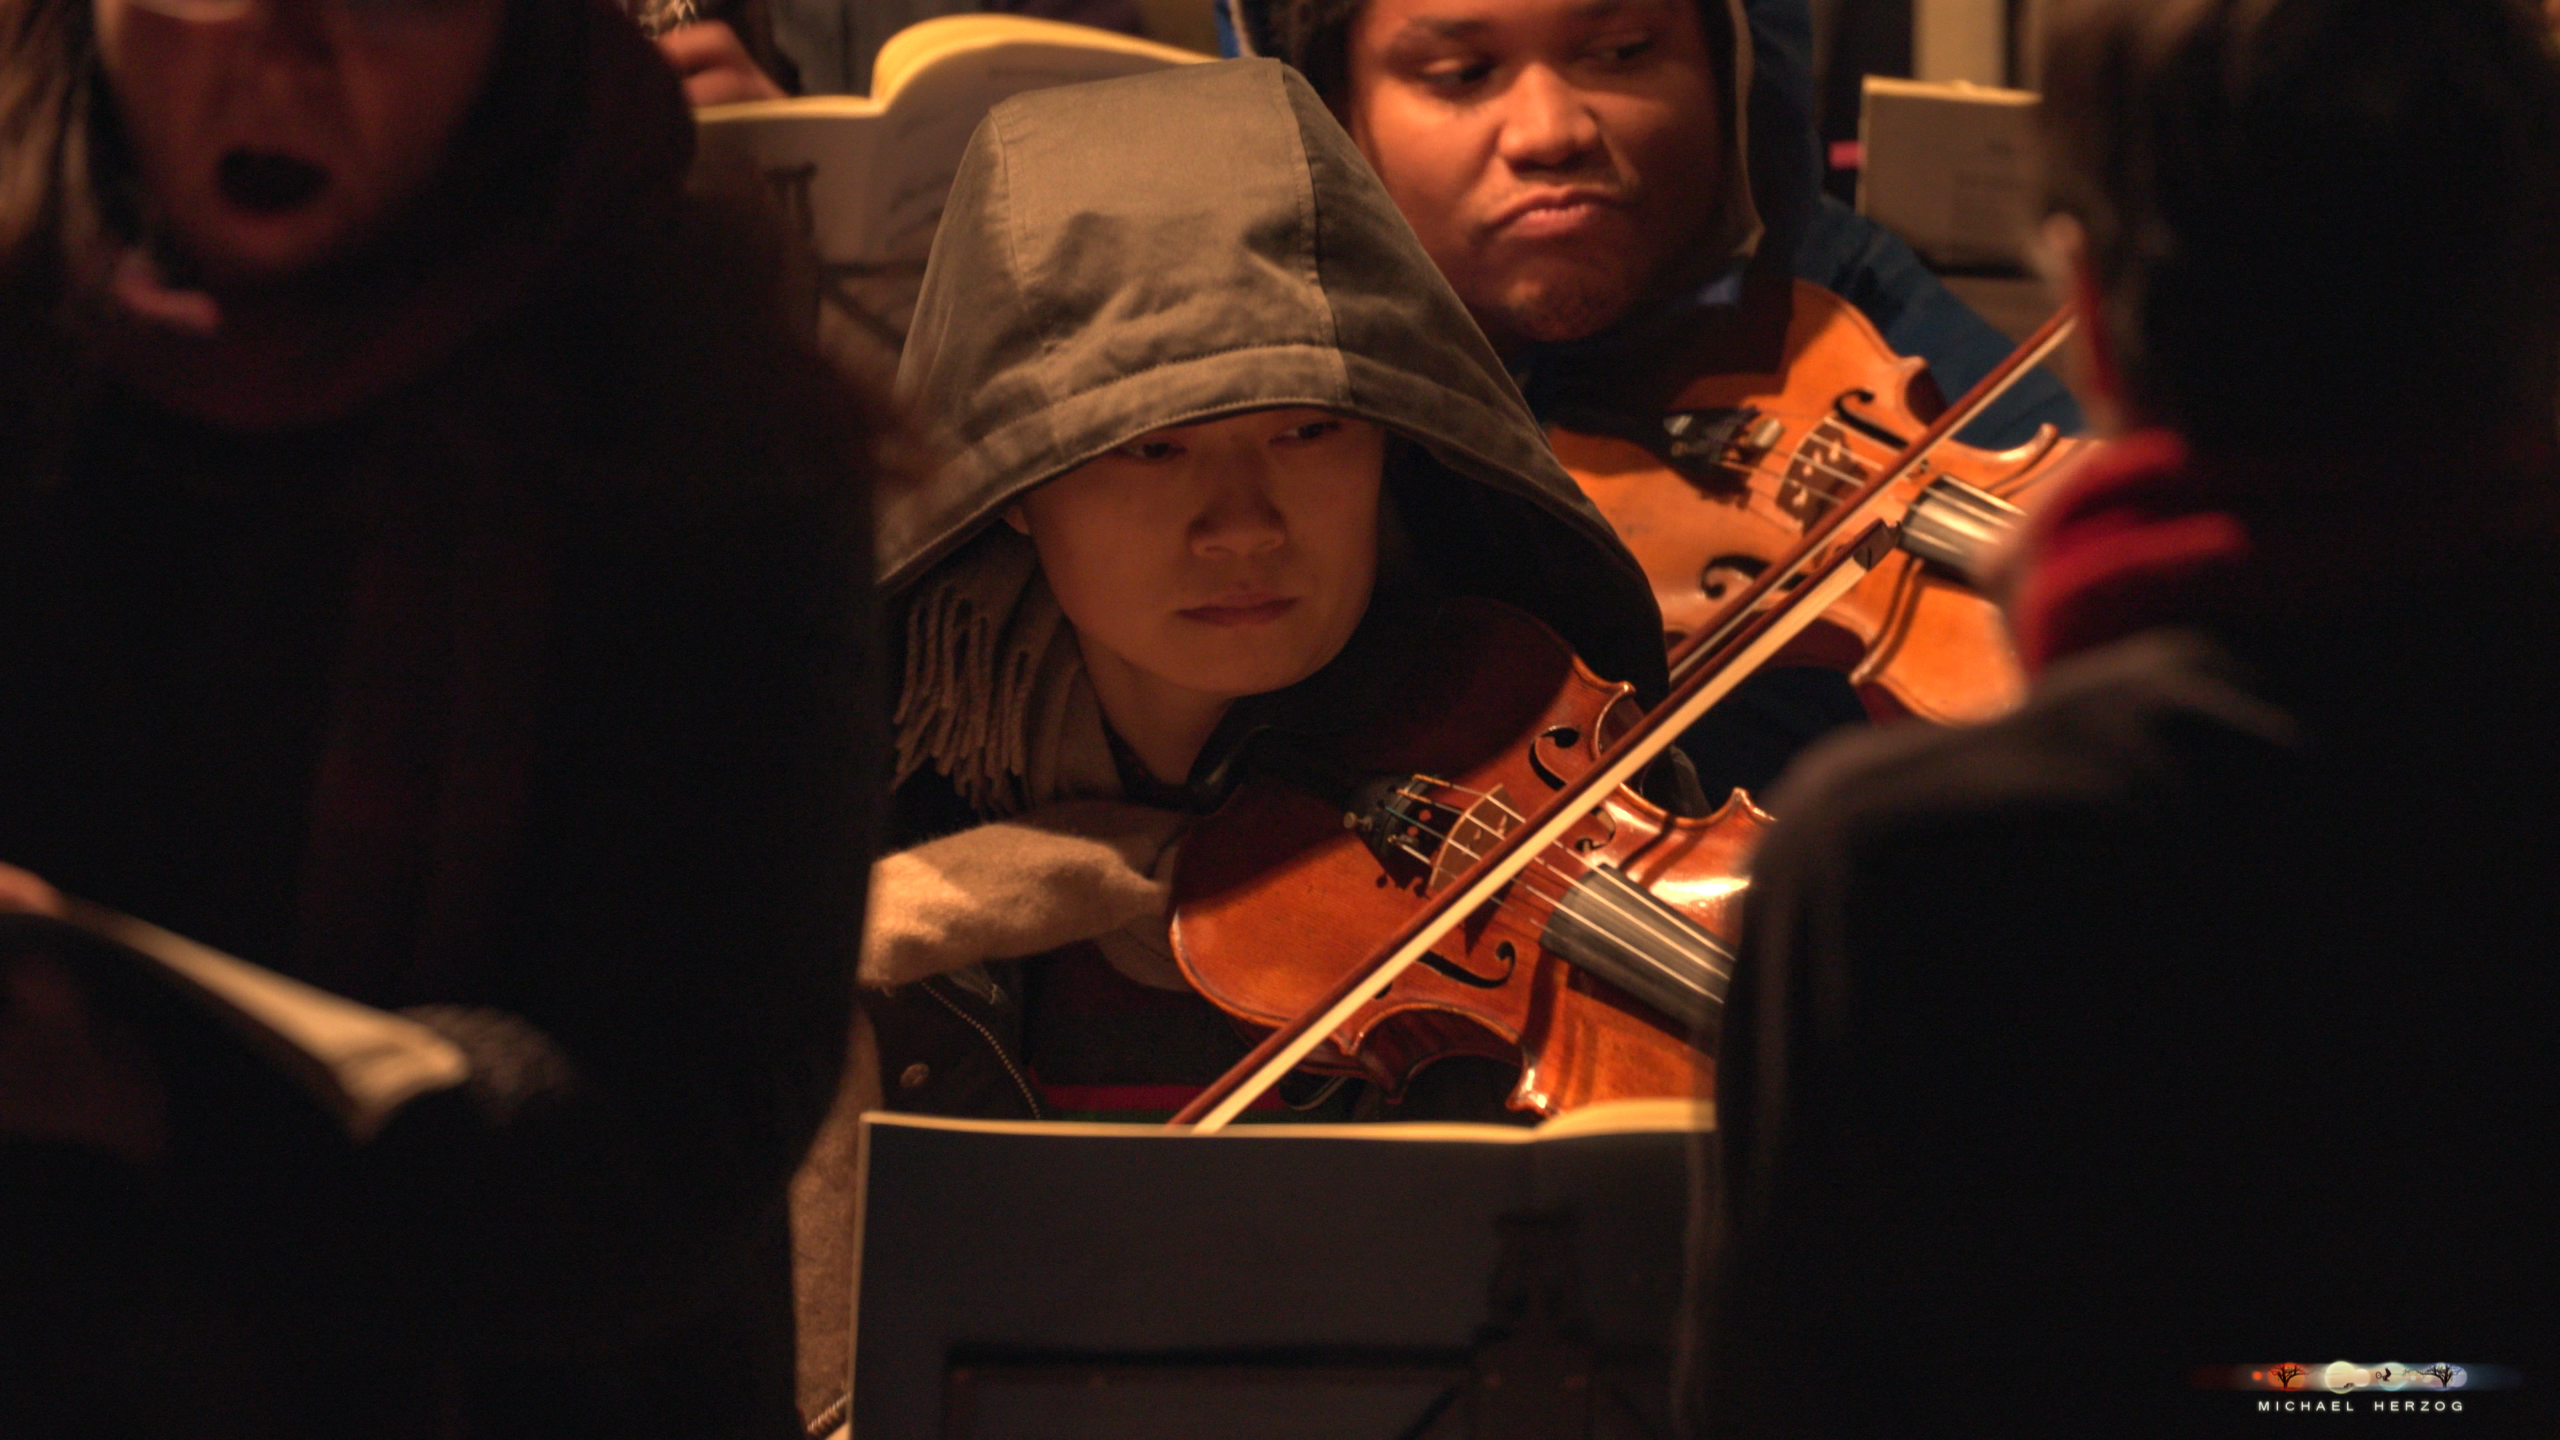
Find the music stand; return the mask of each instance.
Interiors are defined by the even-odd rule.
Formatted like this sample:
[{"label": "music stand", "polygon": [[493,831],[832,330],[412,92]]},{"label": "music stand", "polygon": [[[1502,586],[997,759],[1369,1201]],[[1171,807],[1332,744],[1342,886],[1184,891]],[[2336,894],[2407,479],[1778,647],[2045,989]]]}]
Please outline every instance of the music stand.
[{"label": "music stand", "polygon": [[1551,1135],[1478,1126],[1266,1126],[1200,1137],[1135,1126],[1005,1124],[866,1116],[852,1436],[860,1440],[1482,1440],[1627,1440],[1669,1433],[1667,1358],[1680,1310],[1692,1143],[1703,1107],[1654,1107],[1636,1127]]}]

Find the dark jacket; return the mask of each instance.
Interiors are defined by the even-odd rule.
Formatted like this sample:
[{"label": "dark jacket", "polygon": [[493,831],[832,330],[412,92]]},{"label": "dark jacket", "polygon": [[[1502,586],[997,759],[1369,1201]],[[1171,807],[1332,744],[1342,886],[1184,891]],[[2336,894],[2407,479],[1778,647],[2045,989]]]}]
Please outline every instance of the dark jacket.
[{"label": "dark jacket", "polygon": [[[1338,125],[1297,74],[1269,61],[1243,61],[1025,95],[999,106],[980,128],[951,193],[901,367],[901,385],[952,457],[929,488],[891,500],[882,517],[882,572],[892,592],[906,590],[1028,488],[1148,430],[1246,408],[1305,405],[1376,420],[1394,434],[1387,485],[1429,589],[1503,599],[1549,622],[1599,672],[1657,695],[1665,685],[1656,611],[1635,562],[1554,459],[1511,380]],[[1030,1115],[1036,1106],[1021,1063],[1023,978],[998,965],[985,976],[947,976],[870,999],[890,1105],[939,1113]],[[930,770],[900,793],[897,838],[912,843],[977,821]]]},{"label": "dark jacket", "polygon": [[[2284,632],[2157,627],[2056,663],[2020,712],[1970,731],[1877,733],[1813,752],[1772,802],[1782,819],[1758,855],[1720,1056],[1721,1165],[1699,1432],[1724,1440],[1881,1434],[2262,1435],[2285,1396],[2248,1379],[2288,1360],[2311,1370],[2292,1397],[2355,1412],[2449,1398],[2426,1387],[2332,1395],[2319,1381],[2329,1363],[2469,1366],[2476,1383],[2451,1397],[2464,1433],[2551,1434],[2558,1344],[2551,1156],[2560,1133],[2542,1058],[2560,1018],[2560,977],[2541,911],[2560,866],[2560,781],[2535,695],[2549,693],[2555,610],[2547,555],[2381,614],[2329,613]],[[2495,1366],[2520,1367],[2525,1389],[2494,1392]]]},{"label": "dark jacket", "polygon": [[[73,359],[62,409],[0,406],[0,856],[76,893],[441,1030],[474,1065],[466,1087],[412,1103],[374,1142],[352,1147],[228,1054],[159,1056],[174,1112],[170,1155],[140,1172],[20,1146],[1,1149],[0,1430],[51,1433],[788,1436],[794,1433],[784,1187],[831,1097],[842,1058],[878,777],[865,569],[871,421],[779,317],[768,273],[724,214],[677,200],[690,126],[672,78],[637,34],[573,5],[517,7],[576,42],[536,66],[575,100],[558,129],[505,136],[509,176],[462,225],[495,246],[543,242],[518,274],[468,244],[422,272],[377,274],[396,346],[355,345],[388,378],[319,416],[253,427],[190,411],[260,402],[260,386],[147,367],[55,316],[81,313],[76,249],[55,252],[72,302],[6,334],[13,364],[44,347]],[[460,296],[468,326],[421,341],[410,312]]]}]

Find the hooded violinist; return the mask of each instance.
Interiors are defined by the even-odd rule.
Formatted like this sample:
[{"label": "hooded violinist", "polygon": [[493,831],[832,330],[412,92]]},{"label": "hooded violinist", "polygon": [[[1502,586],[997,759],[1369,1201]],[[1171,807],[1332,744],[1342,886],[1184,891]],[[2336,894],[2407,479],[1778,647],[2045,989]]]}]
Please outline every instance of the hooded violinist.
[{"label": "hooded violinist", "polygon": [[[1254,725],[1324,717],[1399,675],[1404,645],[1448,596],[1504,600],[1554,628],[1600,674],[1655,697],[1664,685],[1656,615],[1639,569],[1557,463],[1503,368],[1345,136],[1300,77],[1271,62],[1240,62],[1026,95],[995,110],[974,141],[945,213],[900,377],[950,455],[934,480],[884,508],[881,563],[904,644],[894,855],[874,876],[880,911],[861,962],[887,1105],[940,1114],[1162,1118],[1246,1051],[1246,1038],[1181,979],[1164,930],[1170,851],[1194,803],[1184,787]],[[1394,1107],[1369,1088],[1310,1078],[1287,1099],[1316,1115],[1500,1115],[1510,1076],[1455,1060],[1426,1072]]]}]

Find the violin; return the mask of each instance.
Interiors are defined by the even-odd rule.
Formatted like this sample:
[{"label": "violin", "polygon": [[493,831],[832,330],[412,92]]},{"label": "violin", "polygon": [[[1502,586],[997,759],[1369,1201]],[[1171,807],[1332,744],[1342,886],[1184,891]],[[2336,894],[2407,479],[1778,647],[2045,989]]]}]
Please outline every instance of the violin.
[{"label": "violin", "polygon": [[1744,859],[1770,820],[1737,791],[1713,816],[1674,817],[1631,788],[1675,738],[1868,575],[1899,537],[1894,527],[1872,522],[1851,542],[1829,547],[1784,600],[1754,612],[1652,712],[1637,717],[1630,686],[1599,681],[1543,624],[1489,601],[1458,600],[1389,701],[1354,719],[1322,749],[1266,733],[1217,810],[1189,835],[1175,878],[1172,934],[1177,961],[1197,992],[1246,1023],[1277,1028],[1173,1119],[1173,1125],[1216,1130],[1302,1061],[1353,1064],[1395,1090],[1419,1067],[1453,1054],[1493,1055],[1522,1065],[1510,1103],[1543,1116],[1609,1099],[1711,1095],[1713,1042],[1729,975]]},{"label": "violin", "polygon": [[[2068,315],[2057,315],[1972,390],[1886,457],[1840,484],[1747,583],[1672,651],[1673,692],[1639,719],[1628,686],[1602,683],[1543,625],[1488,601],[1461,601],[1396,690],[1433,698],[1356,718],[1325,752],[1267,736],[1251,774],[1189,838],[1173,884],[1175,956],[1195,990],[1245,1023],[1276,1027],[1249,1055],[1174,1117],[1173,1125],[1215,1130],[1302,1061],[1359,1069],[1396,1090],[1415,1069],[1451,1054],[1489,1055],[1522,1063],[1511,1104],[1544,1115],[1613,1098],[1712,1095],[1712,1057],[1699,1042],[1715,1034],[1729,973],[1744,859],[1770,819],[1739,792],[1703,820],[1671,816],[1629,788],[1674,739],[1775,656],[1799,653],[1817,623],[1831,623],[1880,580],[1905,588],[1932,582],[1922,565],[1974,572],[2018,517],[2002,500],[1931,469],[1953,433],[2068,336]],[[1896,362],[1907,392],[1920,382],[1917,362]],[[1345,971],[1338,957],[1366,948],[1369,958]]]},{"label": "violin", "polygon": [[[1174,882],[1173,950],[1192,986],[1240,1022],[1268,1031],[1284,1027],[1341,978],[1346,958],[1365,953],[1519,825],[1530,811],[1598,766],[1602,750],[1635,723],[1631,686],[1602,681],[1538,620],[1494,601],[1461,598],[1446,605],[1395,692],[1432,696],[1431,706],[1383,703],[1319,754],[1288,737],[1258,736],[1249,774],[1186,840]],[[1690,1096],[1710,1067],[1692,1037],[1713,1034],[1729,970],[1740,862],[1770,821],[1739,791],[1707,818],[1674,817],[1630,788],[1615,788],[1472,923],[1454,928],[1307,1057],[1310,1069],[1359,1072],[1395,1093],[1422,1066],[1453,1055],[1479,1055],[1523,1065],[1510,1105],[1544,1116],[1619,1096]]]},{"label": "violin", "polygon": [[[1664,615],[1666,645],[1676,656],[1851,494],[1870,481],[1946,413],[1968,420],[2063,339],[2061,316],[2050,322],[1998,373],[1999,390],[1979,386],[1954,408],[1942,407],[1921,361],[1895,355],[1863,314],[1825,289],[1797,280],[1791,288],[1783,340],[1758,359],[1710,358],[1659,413],[1632,414],[1586,404],[1561,407],[1549,437],[1560,459],[1643,565]],[[2018,504],[2086,448],[2047,427],[2021,447],[1991,452],[1941,438],[1874,501],[1869,515],[1938,534],[1943,544],[1890,558],[1782,657],[1844,670],[1873,716],[1959,723],[1991,718],[2023,695],[2024,678],[2000,615],[1977,587],[1984,568],[2021,517]]]}]

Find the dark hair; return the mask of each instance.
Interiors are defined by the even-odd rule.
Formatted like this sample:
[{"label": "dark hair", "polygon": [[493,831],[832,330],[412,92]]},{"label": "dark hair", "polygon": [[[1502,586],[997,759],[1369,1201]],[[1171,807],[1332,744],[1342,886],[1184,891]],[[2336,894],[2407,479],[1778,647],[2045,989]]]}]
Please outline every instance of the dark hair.
[{"label": "dark hair", "polygon": [[97,52],[89,0],[0,0],[0,451],[0,479],[11,465],[34,472],[54,465],[67,438],[58,424],[38,422],[73,409],[84,386],[83,368],[63,326],[70,252],[88,253],[101,245],[102,213],[92,193],[91,114],[98,106]]},{"label": "dark hair", "polygon": [[[1340,108],[1348,94],[1350,36],[1369,0],[1219,0],[1234,7],[1229,13],[1237,20],[1240,37],[1248,41],[1248,52],[1277,58],[1299,71],[1329,106]],[[1712,61],[1720,75],[1731,75],[1733,62],[1729,22],[1721,0],[1694,0]]]},{"label": "dark hair", "polygon": [[1243,0],[1238,9],[1244,21],[1239,27],[1250,39],[1252,51],[1277,58],[1299,71],[1328,105],[1339,106],[1347,94],[1349,36],[1368,0]]},{"label": "dark hair", "polygon": [[0,314],[12,317],[58,266],[67,218],[90,214],[86,115],[91,105],[97,48],[88,0],[0,0]]},{"label": "dark hair", "polygon": [[2063,0],[2050,22],[2043,72],[2049,207],[2079,220],[2122,374],[2140,418],[2167,424],[2208,445],[2322,444],[2325,449],[2438,433],[2451,440],[2551,423],[2560,355],[2560,75],[2541,25],[2519,0]]}]

